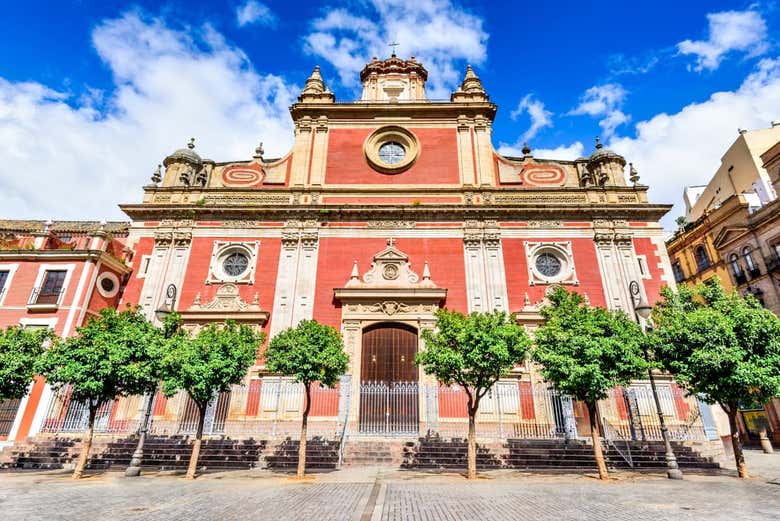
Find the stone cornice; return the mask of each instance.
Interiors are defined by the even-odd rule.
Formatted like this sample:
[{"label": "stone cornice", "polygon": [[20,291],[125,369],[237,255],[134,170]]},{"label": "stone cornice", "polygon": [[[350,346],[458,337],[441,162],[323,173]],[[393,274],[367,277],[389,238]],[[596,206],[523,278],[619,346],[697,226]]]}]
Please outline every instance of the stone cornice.
[{"label": "stone cornice", "polygon": [[641,204],[561,204],[530,202],[509,205],[487,205],[471,206],[460,204],[437,205],[429,204],[416,206],[411,204],[403,205],[291,205],[287,206],[273,205],[264,206],[256,205],[214,206],[151,204],[122,205],[121,209],[134,221],[152,221],[166,219],[216,220],[231,219],[245,219],[282,221],[290,219],[328,221],[409,220],[423,222],[430,221],[437,222],[445,220],[460,222],[467,219],[520,220],[542,219],[571,220],[618,219],[657,222],[671,209],[673,205]]},{"label": "stone cornice", "polygon": [[131,271],[130,267],[123,263],[107,252],[100,250],[23,250],[0,250],[0,261],[22,260],[43,262],[76,260],[79,261],[99,261],[113,270],[123,274]]},{"label": "stone cornice", "polygon": [[497,105],[491,102],[482,102],[460,103],[445,101],[416,101],[412,102],[381,103],[361,102],[337,103],[294,103],[290,108],[292,119],[296,121],[305,116],[317,118],[323,115],[330,119],[359,120],[374,119],[382,117],[402,118],[406,117],[422,120],[433,118],[456,118],[461,115],[472,117],[479,115],[487,116],[493,122],[497,109]]}]

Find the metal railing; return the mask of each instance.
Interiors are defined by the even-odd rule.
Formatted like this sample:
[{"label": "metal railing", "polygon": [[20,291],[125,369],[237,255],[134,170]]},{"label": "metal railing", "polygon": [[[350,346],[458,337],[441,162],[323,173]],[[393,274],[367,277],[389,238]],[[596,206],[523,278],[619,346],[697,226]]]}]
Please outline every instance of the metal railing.
[{"label": "metal railing", "polygon": [[418,382],[362,382],[360,386],[360,402],[359,433],[364,434],[403,435],[416,435],[419,431],[419,387]]},{"label": "metal railing", "polygon": [[[606,418],[602,417],[602,434],[607,444],[612,446],[625,461],[626,461],[630,468],[634,468],[633,458],[631,452],[631,443],[632,439],[630,437],[626,437],[620,432],[612,426]],[[625,450],[621,450],[617,443],[622,441],[625,445]]]},{"label": "metal railing", "polygon": [[57,291],[44,291],[44,287],[35,287],[32,292],[28,301],[28,305],[59,305],[64,292],[65,291],[61,289]]},{"label": "metal railing", "polygon": [[[359,393],[352,397],[349,377],[343,377],[338,388],[313,387],[307,434],[343,442],[351,435],[408,436],[437,435],[446,438],[465,438],[468,433],[467,399],[465,389],[458,386],[442,386],[437,384],[365,382],[353,387]],[[507,380],[498,382],[482,399],[476,418],[477,436],[483,439],[570,439],[579,437],[577,424],[587,426],[587,416],[571,397],[543,384]],[[265,377],[260,385],[234,385],[229,391],[216,396],[205,411],[204,428],[205,435],[276,438],[300,436],[304,388],[287,378]],[[614,389],[599,405],[602,418],[608,424],[604,431],[614,440],[661,440],[657,413],[650,389],[640,384],[627,389]],[[707,440],[698,400],[662,384],[657,390],[671,440]],[[194,433],[197,427],[197,411],[188,395],[182,392],[166,399],[159,393],[154,397],[149,432],[154,435],[182,435]],[[139,431],[145,400],[140,395],[120,398],[102,406],[97,414],[95,428],[97,433],[130,434]],[[83,432],[87,427],[88,409],[85,403],[73,402],[66,387],[53,394],[42,428],[42,432],[63,433]]]}]

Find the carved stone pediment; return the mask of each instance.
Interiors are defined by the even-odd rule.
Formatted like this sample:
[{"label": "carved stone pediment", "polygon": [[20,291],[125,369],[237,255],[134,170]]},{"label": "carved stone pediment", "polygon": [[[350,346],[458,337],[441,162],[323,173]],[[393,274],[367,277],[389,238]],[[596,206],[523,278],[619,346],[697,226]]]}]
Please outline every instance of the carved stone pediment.
[{"label": "carved stone pediment", "polygon": [[334,289],[336,299],[345,304],[345,313],[363,317],[374,315],[381,316],[408,317],[431,316],[446,296],[447,290],[439,287],[431,280],[431,274],[426,262],[423,268],[422,277],[412,270],[409,256],[394,246],[394,239],[389,239],[387,247],[373,256],[370,268],[361,278],[356,260],[350,278],[343,288]]},{"label": "carved stone pediment", "polygon": [[188,310],[182,312],[183,323],[197,323],[220,322],[230,319],[240,322],[262,325],[268,321],[269,313],[261,310],[259,303],[259,295],[255,294],[253,301],[249,304],[240,297],[238,285],[230,283],[225,283],[218,288],[212,300],[203,304],[199,293],[193,303]]},{"label": "carved stone pediment", "polygon": [[350,279],[346,284],[346,288],[363,287],[403,288],[416,287],[437,287],[431,280],[427,262],[424,266],[422,281],[419,275],[412,270],[408,255],[395,247],[393,239],[389,239],[387,247],[373,256],[370,268],[362,277],[359,276],[358,265],[356,260]]},{"label": "carved stone pediment", "polygon": [[209,302],[205,304],[201,304],[199,294],[189,310],[231,311],[260,311],[258,303],[259,298],[256,294],[252,304],[248,304],[241,299],[238,288],[235,284],[229,283],[223,285],[218,288],[213,299]]}]

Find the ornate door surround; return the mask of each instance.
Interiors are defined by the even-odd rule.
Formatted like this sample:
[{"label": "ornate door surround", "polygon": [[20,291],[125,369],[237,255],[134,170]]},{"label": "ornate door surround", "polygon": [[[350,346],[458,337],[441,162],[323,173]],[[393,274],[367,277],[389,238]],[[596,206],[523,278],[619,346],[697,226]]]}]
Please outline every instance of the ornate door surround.
[{"label": "ornate door surround", "polygon": [[[423,267],[422,278],[412,270],[408,255],[396,247],[394,239],[388,239],[387,247],[373,256],[370,268],[361,278],[357,260],[354,265],[349,279],[343,288],[334,288],[334,298],[342,304],[342,331],[346,350],[350,357],[349,374],[353,375],[351,393],[353,400],[349,415],[349,422],[356,427],[360,409],[359,401],[361,378],[363,330],[367,327],[389,322],[410,326],[418,331],[418,351],[425,348],[420,333],[425,329],[433,329],[435,322],[435,312],[446,297],[447,288],[439,288],[433,281],[426,261]],[[433,379],[419,373],[419,382],[423,383]],[[420,402],[420,417],[424,417],[424,403]],[[358,430],[350,428],[350,433]]]}]

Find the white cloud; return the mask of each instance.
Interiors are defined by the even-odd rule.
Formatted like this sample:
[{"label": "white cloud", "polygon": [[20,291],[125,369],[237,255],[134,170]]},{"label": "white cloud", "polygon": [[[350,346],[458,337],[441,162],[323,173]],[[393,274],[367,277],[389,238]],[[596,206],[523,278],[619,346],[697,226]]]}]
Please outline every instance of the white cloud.
[{"label": "white cloud", "polygon": [[696,59],[696,63],[693,69],[697,71],[717,69],[725,56],[732,51],[739,51],[745,53],[747,57],[759,56],[769,51],[769,44],[767,40],[767,26],[760,13],[753,10],[744,11],[727,11],[708,14],[709,31],[708,40],[685,40],[677,44],[678,53],[685,55],[693,55]]},{"label": "white cloud", "polygon": [[427,89],[429,98],[446,98],[462,78],[464,61],[480,64],[486,59],[488,34],[483,30],[483,20],[457,6],[450,0],[372,0],[332,10],[312,23],[312,30],[304,39],[304,49],[310,54],[320,57],[333,65],[337,70],[342,84],[352,87],[359,85],[359,72],[373,56],[386,57],[389,53],[388,42],[399,41],[398,55],[405,57],[415,55],[429,71]]},{"label": "white cloud", "polygon": [[659,114],[648,120],[636,124],[636,138],[619,138],[612,141],[609,146],[634,163],[641,177],[641,182],[650,186],[651,201],[661,203],[674,203],[675,207],[664,219],[665,227],[672,229],[675,216],[684,214],[682,195],[683,186],[705,184],[718,169],[722,155],[737,137],[737,127],[751,129],[768,127],[772,118],[776,119],[780,105],[780,58],[762,60],[736,91],[716,92],[703,102],[691,103],[675,114]]},{"label": "white cloud", "polygon": [[520,102],[517,108],[509,114],[515,120],[524,113],[527,113],[531,121],[531,126],[520,136],[520,141],[527,141],[533,137],[543,128],[553,126],[552,117],[553,113],[545,109],[545,105],[540,100],[534,99],[532,95],[528,93]]},{"label": "white cloud", "polygon": [[629,121],[631,117],[622,112],[622,106],[627,95],[627,91],[619,83],[610,83],[592,87],[586,90],[580,100],[580,104],[567,114],[572,115],[589,115],[593,117],[602,117],[598,124],[602,127],[604,138],[610,138],[617,127]]},{"label": "white cloud", "polygon": [[267,5],[253,0],[250,0],[236,8],[236,18],[238,25],[242,27],[251,24],[258,24],[268,26],[274,26],[277,22],[277,18]]},{"label": "white cloud", "polygon": [[268,156],[285,154],[292,142],[292,125],[287,110],[297,90],[275,75],[257,73],[240,50],[226,45],[222,36],[209,26],[194,31],[203,41],[196,40],[186,32],[173,30],[160,19],[145,19],[134,12],[99,24],[92,34],[94,47],[113,75],[114,88],[104,93],[90,93],[77,99],[37,83],[14,83],[0,78],[0,154],[10,175],[0,176],[0,207],[5,218],[125,218],[115,205],[119,202],[140,202],[141,186],[148,183],[150,174],[163,157],[185,144],[190,136],[197,136],[197,153],[216,160],[249,159],[258,141],[263,140]]}]

